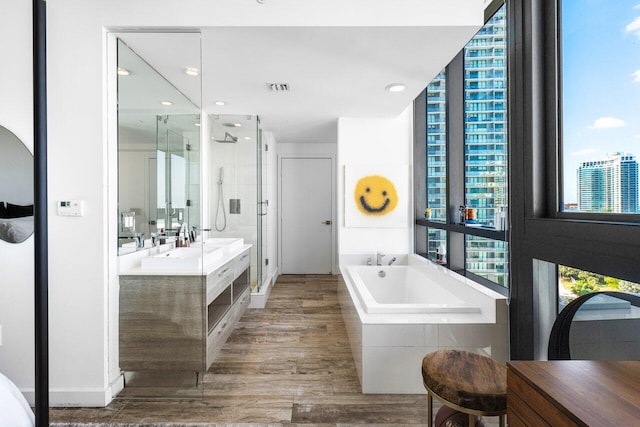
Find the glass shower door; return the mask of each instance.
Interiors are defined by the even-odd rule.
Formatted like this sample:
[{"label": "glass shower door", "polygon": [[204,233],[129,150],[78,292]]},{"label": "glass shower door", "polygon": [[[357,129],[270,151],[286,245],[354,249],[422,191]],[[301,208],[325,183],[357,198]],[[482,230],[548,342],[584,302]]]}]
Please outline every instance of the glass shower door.
[{"label": "glass shower door", "polygon": [[268,147],[265,143],[262,131],[259,126],[259,119],[257,132],[258,138],[257,150],[258,154],[257,182],[258,194],[258,215],[257,219],[258,231],[257,251],[258,261],[258,278],[256,291],[259,292],[267,277],[270,269],[269,265],[267,232],[268,228],[269,212],[269,201],[267,198],[267,155]]},{"label": "glass shower door", "polygon": [[[193,218],[198,217],[189,212],[198,206],[192,206],[192,200],[190,196],[191,162],[190,156],[192,148],[188,138],[182,135],[180,131],[181,127],[180,122],[186,119],[179,116],[158,116],[157,127],[156,176],[156,200],[155,204],[157,213],[156,226],[157,231],[164,231],[168,233],[176,232],[185,221],[189,226]],[[200,225],[193,222],[194,227]]]}]

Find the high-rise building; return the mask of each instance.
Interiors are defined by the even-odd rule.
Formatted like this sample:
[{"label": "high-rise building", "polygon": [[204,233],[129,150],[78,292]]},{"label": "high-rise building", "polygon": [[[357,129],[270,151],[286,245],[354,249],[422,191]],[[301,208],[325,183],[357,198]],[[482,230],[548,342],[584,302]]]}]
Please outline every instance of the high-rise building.
[{"label": "high-rise building", "polygon": [[447,196],[446,165],[446,81],[445,72],[441,71],[432,81],[427,88],[427,205],[431,210],[431,219],[437,221],[446,221]]},{"label": "high-rise building", "polygon": [[465,173],[466,205],[477,209],[478,222],[487,225],[493,225],[494,212],[507,204],[507,128],[506,31],[505,10],[503,6],[471,40],[464,49],[465,69]]},{"label": "high-rise building", "polygon": [[619,153],[608,154],[606,159],[582,162],[578,168],[577,173],[578,197],[578,210],[584,212],[629,213],[635,213],[639,211],[638,198],[638,162],[633,154],[617,152]]},{"label": "high-rise building", "polygon": [[[503,5],[464,48],[464,62],[465,172],[465,205],[476,209],[478,223],[489,226],[495,226],[494,222],[495,214],[508,205],[507,171],[508,151],[507,126],[506,9]],[[508,262],[507,242],[476,237],[467,235],[466,240],[466,267],[467,271],[506,286]]]},{"label": "high-rise building", "polygon": [[[494,226],[495,214],[507,205],[507,166],[508,156],[507,123],[506,18],[504,5],[495,14],[464,48],[464,109],[465,131],[464,137],[465,205],[476,209],[478,222],[483,225]],[[446,141],[446,100],[445,73],[440,73],[427,88],[427,205],[431,210],[431,219],[435,221],[446,221],[447,198]],[[466,270],[500,284],[506,285],[508,259],[507,244],[501,241],[471,236],[466,236]],[[446,233],[431,227],[428,232],[429,250],[432,254],[446,239]]]}]

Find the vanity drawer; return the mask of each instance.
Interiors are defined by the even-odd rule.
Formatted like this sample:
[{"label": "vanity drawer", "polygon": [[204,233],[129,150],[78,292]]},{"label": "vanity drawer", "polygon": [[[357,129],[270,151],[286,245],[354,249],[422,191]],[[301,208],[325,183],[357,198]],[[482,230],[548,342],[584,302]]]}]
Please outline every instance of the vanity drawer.
[{"label": "vanity drawer", "polygon": [[250,266],[250,251],[247,250],[243,253],[235,260],[234,265],[234,278],[238,277],[244,271]]},{"label": "vanity drawer", "polygon": [[242,316],[250,303],[251,296],[251,292],[248,287],[240,296],[237,302],[233,304],[220,321],[207,335],[206,360],[206,367],[209,368],[219,353],[221,349],[237,325],[238,321]]},{"label": "vanity drawer", "polygon": [[224,291],[229,284],[233,281],[234,275],[234,270],[231,264],[227,264],[207,276],[206,293],[206,305],[212,302],[220,293]]},{"label": "vanity drawer", "polygon": [[229,310],[216,327],[209,332],[207,336],[206,357],[206,364],[208,370],[209,368],[218,354],[234,328],[234,323],[232,320],[232,310]]}]

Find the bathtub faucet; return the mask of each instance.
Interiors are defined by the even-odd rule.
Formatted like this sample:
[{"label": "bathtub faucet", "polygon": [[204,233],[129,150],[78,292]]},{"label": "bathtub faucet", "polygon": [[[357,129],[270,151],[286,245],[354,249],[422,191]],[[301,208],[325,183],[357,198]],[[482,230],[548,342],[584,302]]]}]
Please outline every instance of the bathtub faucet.
[{"label": "bathtub faucet", "polygon": [[389,261],[388,265],[392,265],[396,260],[398,258],[394,257]]},{"label": "bathtub faucet", "polygon": [[382,264],[382,258],[387,255],[378,252],[376,255],[376,264],[377,266],[381,266]]}]

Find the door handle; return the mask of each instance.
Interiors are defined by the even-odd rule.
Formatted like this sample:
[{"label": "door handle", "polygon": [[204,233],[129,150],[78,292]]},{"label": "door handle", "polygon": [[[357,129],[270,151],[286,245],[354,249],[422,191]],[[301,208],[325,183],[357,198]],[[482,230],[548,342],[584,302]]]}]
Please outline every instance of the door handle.
[{"label": "door handle", "polygon": [[327,225],[331,225],[332,223],[332,221],[330,220],[325,220],[327,221],[323,221],[320,223]]}]

